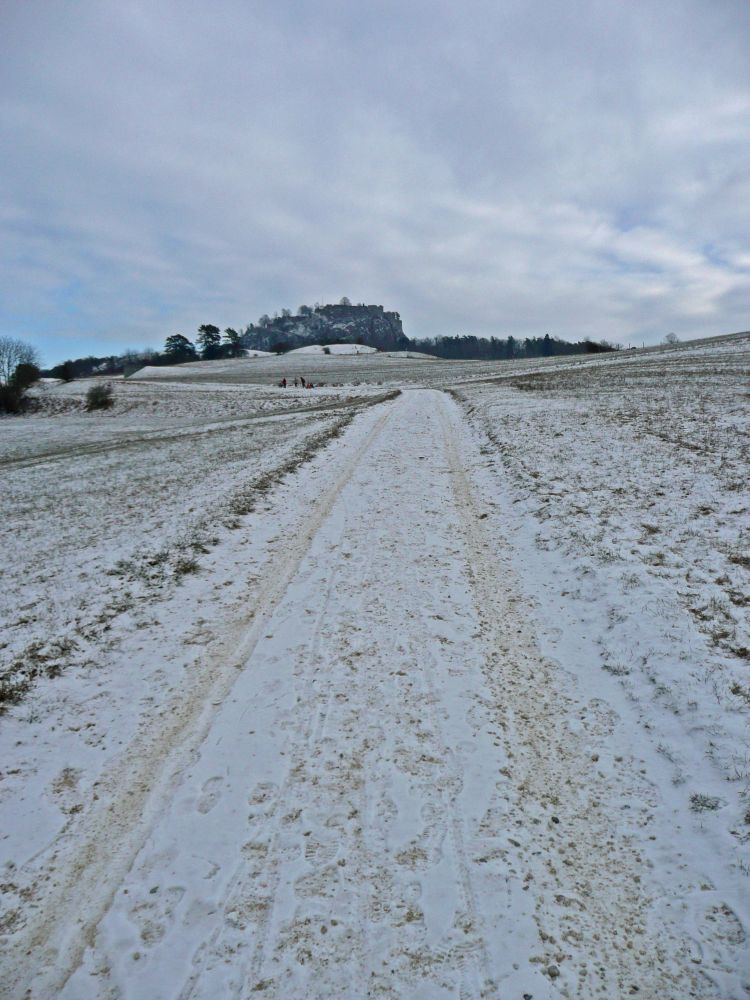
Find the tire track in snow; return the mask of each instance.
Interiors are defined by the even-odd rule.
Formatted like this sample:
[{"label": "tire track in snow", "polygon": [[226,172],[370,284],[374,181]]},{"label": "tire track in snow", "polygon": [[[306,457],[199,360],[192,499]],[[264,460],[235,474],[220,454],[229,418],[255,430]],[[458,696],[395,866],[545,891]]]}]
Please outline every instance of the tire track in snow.
[{"label": "tire track in snow", "polygon": [[488,945],[481,933],[482,921],[476,905],[476,897],[470,874],[468,856],[465,848],[462,824],[457,802],[463,782],[461,766],[443,732],[436,709],[439,699],[432,681],[433,664],[428,662],[420,676],[423,683],[425,714],[437,738],[437,745],[443,748],[446,761],[439,794],[443,811],[447,818],[445,822],[446,834],[450,839],[456,866],[456,883],[462,903],[462,916],[464,933],[467,937],[467,946],[464,953],[457,956],[462,972],[461,997],[481,997],[484,986],[492,980],[488,958]]},{"label": "tire track in snow", "polygon": [[[244,929],[236,926],[228,931],[227,914],[237,913],[242,901],[258,895],[254,890],[259,884],[264,887],[262,898],[264,902],[256,924],[256,939],[252,955],[248,963],[239,961],[242,970],[238,978],[242,981],[248,978],[254,983],[258,982],[260,969],[267,948],[268,930],[279,882],[279,846],[281,817],[291,804],[290,788],[294,764],[287,774],[285,781],[273,797],[271,811],[265,814],[262,826],[255,832],[259,839],[254,842],[251,834],[249,842],[261,846],[254,853],[264,852],[263,865],[259,868],[245,858],[238,864],[227,885],[220,906],[224,919],[216,927],[209,940],[203,943],[191,959],[192,970],[187,982],[179,994],[179,1000],[189,1000],[200,986],[200,979],[211,960],[219,961],[222,951],[226,952],[228,945],[224,938]],[[307,666],[303,688],[309,696],[313,682],[320,673],[318,650],[320,643],[320,631],[334,593],[334,585],[339,563],[333,561],[328,574],[325,598],[317,614],[311,642],[307,646],[306,662]],[[313,735],[317,720],[310,722],[307,714],[300,712],[295,732],[285,751],[295,762],[299,762],[302,750],[309,755],[314,743]],[[239,984],[234,995],[240,996],[244,989]]]},{"label": "tire track in snow", "polygon": [[[231,651],[219,662],[205,663],[189,689],[183,689],[170,707],[150,723],[100,779],[100,788],[111,792],[82,816],[75,832],[75,843],[69,853],[69,843],[61,842],[50,859],[51,884],[38,911],[32,914],[22,932],[15,936],[3,960],[4,987],[10,997],[47,997],[60,992],[80,962],[86,948],[93,944],[96,925],[107,910],[122,879],[169,798],[175,775],[184,768],[194,748],[204,740],[212,719],[262,635],[267,622],[305,558],[317,531],[326,519],[340,493],[384,427],[392,407],[381,413],[370,411],[373,426],[351,456],[346,456],[337,478],[312,509],[294,541],[277,561],[273,578],[259,596],[249,624],[243,624],[227,643]],[[34,954],[37,972],[30,974],[28,956]]]},{"label": "tire track in snow", "polygon": [[456,427],[464,422],[456,404],[445,396],[439,413],[457,502],[465,513],[464,540],[475,601],[480,616],[488,685],[493,692],[499,724],[508,753],[514,785],[510,794],[525,886],[533,895],[540,942],[530,960],[543,969],[561,995],[571,998],[638,995],[678,998],[719,998],[714,986],[692,962],[694,944],[667,924],[654,928],[656,899],[649,893],[650,872],[630,829],[625,832],[619,801],[625,796],[629,809],[647,816],[651,788],[637,773],[622,775],[626,788],[613,789],[593,764],[617,721],[607,707],[591,701],[583,713],[583,726],[576,724],[581,714],[536,646],[528,604],[523,601],[503,540],[484,527],[488,507],[477,499]]},{"label": "tire track in snow", "polygon": [[[476,623],[455,536],[461,517],[453,502],[435,414],[437,394],[414,393],[399,403],[392,422],[360,465],[317,535],[308,561],[264,627],[264,636],[231,696],[237,707],[227,709],[131,872],[99,932],[96,954],[71,984],[70,997],[104,996],[103,984],[124,986],[123,996],[226,997],[323,1000],[335,995],[477,1000],[499,996],[499,983],[491,977],[514,946],[518,916],[496,871],[489,892],[486,864],[470,854],[488,855],[496,843],[478,830],[501,766],[481,706],[487,699],[479,659],[472,651]],[[239,756],[212,825],[184,831],[191,800],[190,785],[203,787]],[[163,939],[144,941],[132,913],[149,903],[148,886],[168,886],[177,901]],[[237,725],[243,705],[255,705],[266,714],[247,719],[254,735],[247,737]],[[202,885],[193,860],[199,848],[212,867]],[[205,915],[202,931],[186,923],[197,906]],[[439,510],[438,531],[425,521],[424,509]],[[231,828],[226,838],[216,831],[225,819]],[[523,969],[523,985],[534,984],[534,975]],[[233,746],[217,754],[221,735]],[[281,733],[266,750],[266,734]]]},{"label": "tire track in snow", "polygon": [[[576,925],[564,903],[555,901],[566,881],[544,867],[555,858],[552,826],[535,825],[554,786],[579,775],[543,745],[544,725],[554,725],[554,708],[537,702],[515,676],[498,675],[502,657],[527,657],[529,670],[542,669],[515,629],[524,625],[504,588],[507,565],[486,547],[494,540],[475,530],[480,512],[467,477],[462,451],[469,445],[445,398],[433,392],[413,392],[390,411],[394,418],[358,466],[317,533],[309,557],[263,624],[263,634],[232,695],[237,705],[203,743],[195,765],[195,785],[205,788],[241,753],[225,791],[223,816],[190,832],[184,829],[191,794],[188,774],[160,821],[100,930],[96,955],[65,995],[79,1000],[121,987],[122,996],[173,997],[184,985],[183,996],[326,1000],[333,995],[475,1000],[556,991],[575,997],[558,952]],[[134,917],[154,884],[165,886],[172,914],[163,939],[145,940]],[[511,728],[523,711],[533,716],[525,724],[539,744],[540,777],[527,773],[526,744]],[[603,849],[582,836],[583,849],[595,855],[583,873],[593,892],[606,885],[591,867],[608,858],[606,836]],[[194,858],[208,839],[216,847],[200,853],[212,863],[207,885],[196,881]],[[594,913],[581,924],[586,931],[613,918],[610,910],[584,898]],[[236,725],[246,704],[256,708],[251,739]],[[574,807],[556,806],[567,829],[575,829]],[[564,968],[554,987],[543,972],[555,960]],[[591,947],[595,958],[610,960],[609,941]],[[173,844],[181,856],[149,863]],[[578,995],[597,995],[583,972]],[[602,984],[617,996],[618,980],[610,975]],[[508,834],[524,834],[515,853]],[[197,905],[203,923],[187,923]],[[216,832],[226,818],[229,836]]]},{"label": "tire track in snow", "polygon": [[[301,948],[306,950],[311,927],[328,927],[332,941],[334,928],[345,926],[334,898],[344,893],[351,898],[347,908],[350,915],[343,954],[331,947],[329,963],[343,965],[344,953],[360,971],[357,978],[350,969],[350,992],[355,992],[357,979],[366,963],[367,922],[362,919],[365,884],[347,873],[361,871],[363,858],[362,823],[367,795],[367,781],[362,779],[362,739],[352,722],[351,704],[362,704],[362,671],[354,671],[342,681],[335,673],[340,658],[356,658],[347,633],[326,625],[328,617],[335,616],[335,585],[348,575],[342,572],[352,552],[338,554],[313,632],[308,655],[317,662],[315,681],[321,681],[320,687],[307,686],[309,700],[299,699],[298,715],[310,723],[301,726],[289,756],[292,762],[280,796],[281,813],[296,815],[290,830],[296,836],[297,852],[288,851],[286,859],[275,843],[271,899],[265,937],[256,941],[249,974],[240,994],[244,1000],[260,990],[267,996],[286,997],[303,988],[294,980],[293,971]],[[280,898],[284,862],[297,853],[313,869],[294,879],[295,911],[289,918],[289,900]],[[358,619],[364,609],[365,589],[361,583],[369,578],[370,558],[365,558],[364,567],[358,570],[360,597]],[[328,996],[326,982],[312,987],[315,996]],[[274,953],[270,952],[267,932],[275,922]],[[316,822],[321,826],[312,832],[303,828]],[[292,977],[292,986],[280,978]]]},{"label": "tire track in snow", "polygon": [[[260,992],[267,996],[288,995],[275,976],[289,971],[293,952],[309,926],[312,913],[316,928],[325,918],[320,909],[328,906],[328,897],[344,873],[336,873],[336,859],[361,854],[359,824],[339,825],[335,810],[347,796],[352,797],[358,785],[365,787],[356,774],[348,785],[344,776],[332,790],[326,771],[331,759],[326,756],[328,718],[343,693],[330,681],[331,659],[321,656],[322,639],[343,557],[332,558],[324,594],[309,639],[298,656],[304,675],[297,691],[293,731],[285,746],[284,757],[288,762],[285,778],[273,795],[273,805],[259,820],[252,834],[264,847],[264,860],[260,868],[244,861],[235,870],[218,907],[223,915],[208,944],[195,958],[196,967],[179,996],[183,1000],[193,996],[226,995],[245,998]],[[288,893],[290,878],[300,888],[304,919],[297,914],[289,922],[285,917],[286,901],[278,898]],[[337,824],[327,841],[319,830],[311,836],[303,827],[315,816],[337,819]],[[347,944],[347,951],[357,952],[360,966],[364,962],[363,931],[360,920]],[[312,867],[312,871],[283,879],[285,867],[295,854]],[[219,981],[225,955],[233,955],[231,977],[225,984]],[[338,746],[347,747],[342,719],[337,719]],[[250,919],[248,902],[259,903]],[[272,925],[277,930],[270,945],[270,932]],[[337,547],[328,535],[329,549]],[[350,754],[338,752],[346,761]]]}]

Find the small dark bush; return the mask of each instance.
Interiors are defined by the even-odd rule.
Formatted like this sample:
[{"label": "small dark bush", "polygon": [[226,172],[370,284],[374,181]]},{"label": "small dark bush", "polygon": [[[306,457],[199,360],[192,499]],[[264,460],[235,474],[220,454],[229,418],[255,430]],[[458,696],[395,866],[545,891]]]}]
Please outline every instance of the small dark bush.
[{"label": "small dark bush", "polygon": [[17,366],[11,380],[11,384],[15,386],[18,390],[22,392],[33,385],[39,379],[41,372],[37,365],[30,363],[20,363]]},{"label": "small dark bush", "polygon": [[40,370],[35,364],[28,362],[21,362],[16,367],[8,382],[0,385],[0,413],[19,413],[23,411],[27,402],[25,398],[25,391],[39,378]]},{"label": "small dark bush", "polygon": [[13,384],[6,385],[0,384],[0,413],[10,413],[14,414],[21,411],[22,392]]},{"label": "small dark bush", "polygon": [[67,383],[73,380],[75,376],[75,368],[72,361],[68,360],[57,366],[51,372],[52,376],[60,378]]},{"label": "small dark bush", "polygon": [[89,411],[98,410],[102,410],[111,408],[114,402],[112,386],[108,383],[91,386],[87,392],[86,397],[86,409]]}]

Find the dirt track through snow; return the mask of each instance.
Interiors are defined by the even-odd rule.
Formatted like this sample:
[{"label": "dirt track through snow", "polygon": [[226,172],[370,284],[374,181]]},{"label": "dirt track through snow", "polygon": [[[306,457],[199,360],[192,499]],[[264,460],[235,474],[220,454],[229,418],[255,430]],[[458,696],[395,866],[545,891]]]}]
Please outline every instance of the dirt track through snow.
[{"label": "dirt track through snow", "polygon": [[18,939],[3,972],[14,996],[70,998],[361,997],[445,998],[582,996],[705,997],[716,995],[690,962],[692,943],[657,901],[634,833],[648,824],[653,790],[635,763],[614,786],[591,763],[621,721],[606,705],[590,702],[583,713],[565,679],[538,652],[533,626],[501,539],[486,527],[491,503],[470,471],[482,461],[457,406],[442,392],[416,389],[357,418],[368,430],[343,443],[337,472],[296,538],[280,538],[274,575],[220,661],[207,662],[158,723],[123,753],[106,778],[116,797],[88,814],[74,844],[61,844],[59,869],[45,904]]}]

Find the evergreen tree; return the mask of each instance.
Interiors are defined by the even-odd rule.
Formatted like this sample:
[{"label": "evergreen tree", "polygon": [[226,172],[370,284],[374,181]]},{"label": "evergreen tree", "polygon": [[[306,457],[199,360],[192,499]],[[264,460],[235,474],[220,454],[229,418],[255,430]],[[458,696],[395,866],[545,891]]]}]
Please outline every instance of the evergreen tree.
[{"label": "evergreen tree", "polygon": [[240,357],[243,352],[240,335],[234,328],[226,328],[224,332],[224,350],[229,357]]},{"label": "evergreen tree", "polygon": [[204,324],[199,327],[197,342],[200,348],[201,356],[203,359],[207,360],[219,357],[221,353],[221,337],[219,328],[210,324]]},{"label": "evergreen tree", "polygon": [[180,363],[197,360],[197,353],[195,347],[185,336],[177,334],[167,337],[165,342],[164,353],[165,358],[171,363]]},{"label": "evergreen tree", "polygon": [[74,362],[71,360],[67,360],[62,363],[52,368],[49,373],[51,377],[58,378],[67,383],[72,381],[75,377],[75,371]]}]

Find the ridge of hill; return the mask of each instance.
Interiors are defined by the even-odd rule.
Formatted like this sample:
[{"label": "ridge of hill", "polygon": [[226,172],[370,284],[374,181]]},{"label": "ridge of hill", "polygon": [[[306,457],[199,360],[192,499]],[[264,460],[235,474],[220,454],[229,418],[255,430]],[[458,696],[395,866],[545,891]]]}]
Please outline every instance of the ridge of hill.
[{"label": "ridge of hill", "polygon": [[409,342],[404,333],[398,312],[386,311],[382,305],[349,304],[339,303],[318,306],[314,308],[304,307],[295,317],[290,314],[272,318],[264,317],[256,324],[251,324],[242,336],[242,344],[246,349],[270,351],[282,344],[288,349],[295,349],[315,344],[358,343],[383,350],[405,349]]}]

